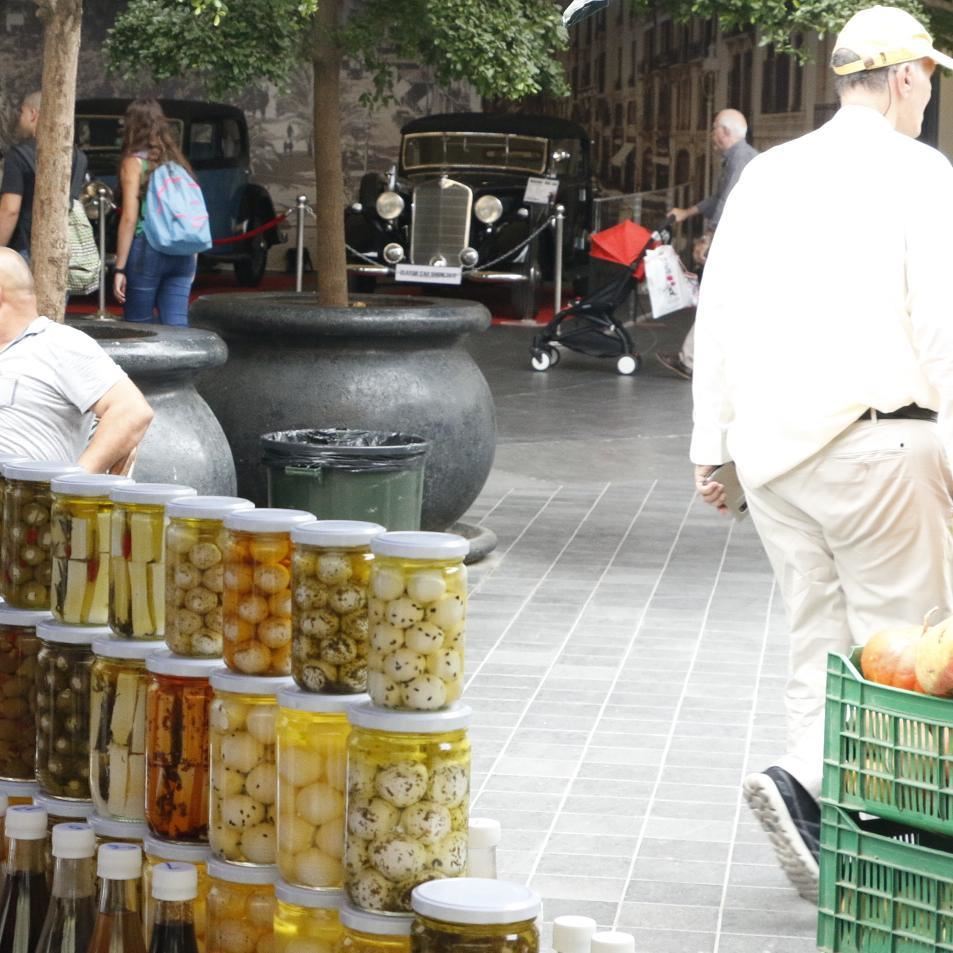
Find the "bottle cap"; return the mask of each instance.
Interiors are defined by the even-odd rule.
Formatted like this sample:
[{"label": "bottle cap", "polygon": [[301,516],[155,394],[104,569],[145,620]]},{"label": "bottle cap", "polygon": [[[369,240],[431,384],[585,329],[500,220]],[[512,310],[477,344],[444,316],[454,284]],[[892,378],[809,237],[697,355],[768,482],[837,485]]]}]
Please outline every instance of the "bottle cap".
[{"label": "bottle cap", "polygon": [[137,879],[141,876],[142,860],[142,851],[140,845],[115,842],[111,842],[100,845],[98,853],[97,877],[115,880],[128,880]]},{"label": "bottle cap", "polygon": [[490,818],[470,817],[469,824],[468,843],[469,849],[486,849],[495,847],[501,842],[501,825],[499,821]]},{"label": "bottle cap", "polygon": [[19,805],[8,808],[5,817],[5,835],[9,838],[27,840],[44,839],[47,835],[48,815],[45,809],[31,805]]},{"label": "bottle cap", "polygon": [[183,485],[167,483],[132,483],[113,488],[109,494],[113,502],[149,505],[156,505],[165,504],[183,497],[193,497],[197,495],[197,491],[193,488]]},{"label": "bottle cap", "polygon": [[597,929],[596,921],[590,917],[571,915],[556,917],[553,922],[552,945],[556,953],[589,953],[591,940]]},{"label": "bottle cap", "polygon": [[276,533],[290,532],[294,527],[315,521],[314,515],[303,510],[279,508],[263,508],[244,512],[230,513],[224,520],[225,529],[255,533]]},{"label": "bottle cap", "polygon": [[590,953],[634,953],[635,949],[634,937],[630,934],[616,931],[606,931],[593,934],[590,940]]},{"label": "bottle cap", "polygon": [[435,532],[399,531],[386,533],[376,537],[371,543],[371,549],[374,554],[382,556],[426,560],[443,560],[462,559],[469,553],[470,545],[468,540],[456,534]]},{"label": "bottle cap", "polygon": [[193,900],[197,897],[198,885],[197,869],[192,863],[174,862],[161,862],[152,868],[152,896],[155,900],[164,901],[181,902]]},{"label": "bottle cap", "polygon": [[69,859],[92,858],[96,853],[96,839],[94,831],[88,824],[73,822],[68,822],[55,825],[52,830],[52,853],[54,857]]},{"label": "bottle cap", "polygon": [[414,920],[413,915],[378,914],[354,908],[345,901],[341,906],[339,914],[342,926],[353,931],[373,936],[398,936],[409,937]]},{"label": "bottle cap", "polygon": [[508,924],[536,919],[542,906],[539,895],[524,885],[484,878],[455,878],[430,881],[415,887],[411,896],[411,905],[414,911],[422,916],[447,922],[471,925]]},{"label": "bottle cap", "polygon": [[128,477],[108,474],[76,473],[54,478],[51,483],[52,493],[85,498],[108,498],[112,489],[119,486],[131,484],[133,481]]},{"label": "bottle cap", "polygon": [[10,463],[3,465],[2,471],[5,478],[13,480],[48,483],[58,476],[68,474],[77,474],[85,472],[82,468],[71,462],[59,461],[21,461],[17,463]]},{"label": "bottle cap", "polygon": [[223,496],[197,496],[176,500],[168,504],[166,508],[166,515],[173,518],[223,520],[229,513],[254,509],[254,504],[250,501],[243,498]]},{"label": "bottle cap", "polygon": [[292,531],[291,538],[295,544],[314,546],[322,548],[348,548],[368,546],[374,538],[386,532],[384,527],[372,522],[345,520],[321,520],[298,527]]}]

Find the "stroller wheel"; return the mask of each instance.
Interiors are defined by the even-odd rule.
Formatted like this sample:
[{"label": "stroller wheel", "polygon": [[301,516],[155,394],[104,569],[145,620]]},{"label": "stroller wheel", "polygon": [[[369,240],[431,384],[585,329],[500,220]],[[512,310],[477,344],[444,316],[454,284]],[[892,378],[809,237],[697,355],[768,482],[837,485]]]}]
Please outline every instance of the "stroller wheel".
[{"label": "stroller wheel", "polygon": [[617,361],[616,367],[619,374],[624,375],[630,375],[636,372],[641,366],[641,359],[639,355],[623,355]]},{"label": "stroller wheel", "polygon": [[546,351],[550,359],[550,366],[553,367],[557,366],[561,358],[561,354],[559,349],[551,346],[546,348]]},{"label": "stroller wheel", "polygon": [[531,365],[535,371],[544,372],[548,370],[553,363],[548,349],[533,352],[531,356]]}]

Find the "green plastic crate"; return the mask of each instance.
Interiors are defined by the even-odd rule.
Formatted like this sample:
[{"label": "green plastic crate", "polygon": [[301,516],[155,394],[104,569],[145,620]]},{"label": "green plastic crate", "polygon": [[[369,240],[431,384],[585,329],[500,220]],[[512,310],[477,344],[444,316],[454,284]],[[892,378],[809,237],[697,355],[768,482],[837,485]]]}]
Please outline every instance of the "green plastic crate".
[{"label": "green plastic crate", "polygon": [[859,671],[859,649],[850,660],[834,653],[828,656],[827,696],[825,730],[825,757],[822,798],[849,810],[863,812],[953,837],[953,701],[884,686],[864,680]]},{"label": "green plastic crate", "polygon": [[861,822],[832,804],[822,805],[819,902],[817,946],[827,953],[945,953],[953,950],[953,840],[879,819]]}]

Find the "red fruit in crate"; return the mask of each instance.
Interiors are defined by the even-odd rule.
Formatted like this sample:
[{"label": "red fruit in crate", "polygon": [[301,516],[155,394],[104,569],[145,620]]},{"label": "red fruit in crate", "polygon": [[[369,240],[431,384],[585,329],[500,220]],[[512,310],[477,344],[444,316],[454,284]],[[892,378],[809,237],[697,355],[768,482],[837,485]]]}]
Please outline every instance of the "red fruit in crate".
[{"label": "red fruit in crate", "polygon": [[924,630],[924,626],[900,626],[882,630],[874,634],[867,642],[863,649],[861,657],[861,668],[864,678],[876,683],[915,691],[916,676],[913,670],[916,646],[922,637]]}]

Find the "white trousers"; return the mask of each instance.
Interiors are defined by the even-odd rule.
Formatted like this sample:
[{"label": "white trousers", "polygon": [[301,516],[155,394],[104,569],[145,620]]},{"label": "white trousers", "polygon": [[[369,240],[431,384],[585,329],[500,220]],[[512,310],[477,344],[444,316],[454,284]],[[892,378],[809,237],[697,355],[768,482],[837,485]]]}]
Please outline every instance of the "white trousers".
[{"label": "white trousers", "polygon": [[891,419],[854,424],[816,455],[793,470],[746,494],[754,523],[774,569],[790,627],[790,664],[785,696],[787,738],[785,755],[774,763],[795,776],[814,797],[820,793],[823,764],[823,731],[827,653],[846,653],[888,624],[917,624],[934,605],[947,615],[953,605],[953,476],[935,424],[919,420]]}]

